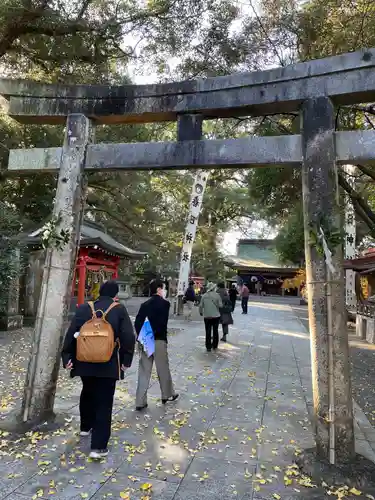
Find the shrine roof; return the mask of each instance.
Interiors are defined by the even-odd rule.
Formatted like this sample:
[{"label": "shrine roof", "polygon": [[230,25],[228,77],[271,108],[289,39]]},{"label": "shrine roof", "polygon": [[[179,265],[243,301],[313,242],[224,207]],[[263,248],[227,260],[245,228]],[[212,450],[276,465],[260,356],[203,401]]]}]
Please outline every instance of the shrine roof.
[{"label": "shrine roof", "polygon": [[275,244],[274,240],[264,239],[239,239],[237,246],[237,255],[231,255],[225,258],[226,265],[234,269],[241,270],[265,269],[282,271],[283,269],[288,270],[294,269],[294,266],[288,266],[280,261],[275,251]]},{"label": "shrine roof", "polygon": [[[136,259],[143,258],[147,253],[129,248],[116,240],[106,232],[104,232],[100,226],[90,221],[85,220],[81,227],[81,234],[80,247],[86,247],[84,246],[92,247],[96,246],[101,249],[118,256]],[[30,245],[33,244],[40,244],[40,235],[43,228],[39,228],[26,236],[26,243]]]},{"label": "shrine roof", "polygon": [[352,269],[359,272],[369,272],[373,273],[375,270],[375,248],[369,248],[361,255],[355,258],[351,259],[346,259],[344,262],[344,269]]}]

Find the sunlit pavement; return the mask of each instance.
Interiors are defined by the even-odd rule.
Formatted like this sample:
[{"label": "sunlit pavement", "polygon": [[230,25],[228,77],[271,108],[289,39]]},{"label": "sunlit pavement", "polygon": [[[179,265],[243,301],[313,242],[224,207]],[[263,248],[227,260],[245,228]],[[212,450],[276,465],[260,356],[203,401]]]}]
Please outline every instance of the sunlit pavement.
[{"label": "sunlit pavement", "polygon": [[[249,315],[243,316],[237,306],[227,343],[220,343],[218,352],[205,352],[203,323],[196,311],[192,322],[172,318],[170,325],[173,332],[169,340],[170,361],[176,389],[182,396],[177,402],[166,407],[161,406],[158,382],[155,374],[149,392],[149,409],[140,415],[134,411],[137,369],[137,357],[124,382],[118,385],[109,457],[100,463],[87,461],[90,440],[77,438],[80,382],[62,375],[56,400],[56,412],[65,414],[65,425],[57,431],[26,436],[19,440],[3,433],[0,446],[0,499],[22,500],[26,498],[93,499],[116,498],[177,500],[238,498],[243,500],[315,498],[326,498],[326,488],[311,488],[308,478],[301,477],[292,462],[303,448],[313,446],[309,417],[311,406],[311,378],[308,334],[303,323],[296,317],[292,300],[254,299],[249,303]],[[2,405],[3,413],[19,402],[19,392],[24,375],[25,359],[21,361],[11,354],[21,342],[16,335],[11,345],[2,352],[12,358],[12,374],[3,369]],[[362,411],[358,407],[356,428],[358,451],[375,461],[373,430]],[[136,302],[128,308],[133,315]]]}]

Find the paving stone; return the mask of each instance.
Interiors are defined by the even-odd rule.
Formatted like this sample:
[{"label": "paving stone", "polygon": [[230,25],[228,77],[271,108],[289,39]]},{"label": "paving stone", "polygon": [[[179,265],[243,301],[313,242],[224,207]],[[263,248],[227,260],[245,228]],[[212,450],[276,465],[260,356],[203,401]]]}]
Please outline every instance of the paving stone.
[{"label": "paving stone", "polygon": [[[298,492],[291,490],[291,488],[281,488],[270,487],[268,492],[260,490],[262,491],[256,493],[252,500],[275,500],[275,494],[278,494],[284,500],[320,500],[332,498],[326,494],[325,490],[321,488],[313,489],[309,489],[303,488]],[[347,496],[346,499],[350,499]]]},{"label": "paving stone", "polygon": [[183,447],[173,444],[157,446],[157,444],[152,447],[147,447],[147,450],[141,454],[137,453],[133,456],[123,462],[117,471],[125,474],[145,477],[173,483],[180,483],[182,478],[181,475],[185,474],[195,455]]},{"label": "paving stone", "polygon": [[[172,500],[175,498],[175,494],[178,488],[178,484],[160,481],[146,477],[133,475],[129,475],[123,472],[116,472],[100,489],[92,498],[92,500],[98,500],[112,498],[120,498],[120,493],[129,491],[131,500],[133,500],[145,498],[148,494],[153,498],[160,500]],[[143,490],[140,488],[145,488],[150,486],[149,490]]]},{"label": "paving stone", "polygon": [[[144,483],[152,484],[151,497],[168,500],[239,498],[243,500],[267,500],[278,494],[285,500],[326,498],[323,490],[303,488],[297,485],[285,487],[283,479],[285,469],[294,461],[296,451],[314,445],[310,422],[311,380],[309,342],[307,335],[288,304],[266,299],[251,299],[248,316],[242,316],[238,309],[234,316],[235,324],[230,332],[230,343],[220,343],[218,353],[206,354],[204,346],[204,328],[201,320],[186,324],[180,319],[172,319],[170,327],[180,331],[170,337],[169,348],[173,380],[181,399],[172,405],[163,406],[160,401],[160,390],[155,370],[151,378],[147,411],[134,412],[134,399],[137,381],[137,356],[125,379],[117,385],[109,456],[98,463],[87,460],[91,438],[78,439],[80,381],[62,372],[57,391],[56,408],[66,419],[61,432],[41,435],[31,447],[29,437],[11,445],[11,457],[1,456],[1,450],[9,450],[8,441],[2,447],[0,438],[0,499],[7,498],[14,500],[31,499],[39,490],[43,490],[42,498],[81,499],[83,493],[94,499],[119,498],[120,492],[130,490],[132,500],[148,495],[139,488]],[[375,433],[360,408],[356,408],[357,449],[369,458],[375,459]],[[15,392],[8,407],[19,406],[22,384],[16,389],[14,379],[2,369],[0,396],[5,390],[4,382],[11,384]],[[257,483],[256,473],[268,478],[265,486]],[[17,352],[12,343],[13,351],[0,345],[0,353]],[[34,460],[22,457],[22,452],[27,448]],[[26,355],[19,366],[23,371],[27,363]],[[62,466],[61,454],[66,458],[67,467]],[[12,471],[20,472],[22,476],[12,476]],[[11,465],[17,453],[21,458]],[[48,493],[53,490],[51,484],[57,489],[54,495]],[[37,461],[48,463],[38,467]]]},{"label": "paving stone", "polygon": [[60,466],[49,469],[45,472],[41,471],[17,489],[16,493],[32,498],[35,495],[39,495],[38,498],[53,498],[57,500],[82,500],[82,494],[87,494],[89,499],[102,486],[102,482],[107,480],[110,473],[103,470],[102,464],[91,464],[83,470],[79,470],[80,465],[75,464],[64,468]]},{"label": "paving stone", "polygon": [[255,467],[241,462],[220,460],[212,458],[195,458],[192,463],[186,477],[178,490],[175,500],[188,500],[202,498],[211,500],[216,499],[231,498],[252,499],[252,478],[255,473]]},{"label": "paving stone", "polygon": [[38,468],[31,463],[25,463],[19,460],[7,461],[3,459],[0,465],[0,499],[4,499],[15,490],[23,484],[37,472]]}]

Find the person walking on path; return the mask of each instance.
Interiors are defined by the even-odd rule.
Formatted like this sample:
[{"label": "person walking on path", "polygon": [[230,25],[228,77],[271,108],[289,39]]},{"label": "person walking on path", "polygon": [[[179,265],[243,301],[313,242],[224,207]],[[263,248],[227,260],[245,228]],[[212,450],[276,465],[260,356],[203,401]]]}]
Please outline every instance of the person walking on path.
[{"label": "person walking on path", "polygon": [[[131,366],[134,352],[135,338],[133,327],[126,308],[113,300],[119,292],[118,284],[114,281],[108,281],[101,286],[99,300],[82,305],[78,308],[67,332],[63,346],[62,353],[63,366],[70,371],[71,377],[80,376],[83,384],[80,400],[80,436],[87,436],[91,434],[91,458],[100,459],[108,454],[107,446],[110,437],[113,402],[116,384],[119,379],[123,379],[125,370]],[[85,333],[92,337],[99,322],[86,323],[99,318],[104,318],[108,334],[114,337],[109,339],[114,347],[112,355],[109,351],[109,362],[99,362],[79,361],[80,353],[77,343],[81,328],[85,325]],[[86,360],[91,356],[86,351]]]},{"label": "person walking on path", "polygon": [[196,300],[196,296],[194,288],[194,281],[190,281],[187,289],[184,296],[185,306],[185,316],[186,320],[191,321],[193,309]]},{"label": "person walking on path", "polygon": [[237,296],[238,296],[238,292],[237,288],[235,284],[233,284],[229,290],[229,296],[232,306],[232,312],[234,312],[236,304]]},{"label": "person walking on path", "polygon": [[249,293],[250,295],[249,289],[246,284],[243,284],[241,291],[241,298],[242,310],[242,314],[246,314],[248,313],[248,309]]},{"label": "person walking on path", "polygon": [[155,343],[155,352],[149,358],[139,344],[140,354],[138,377],[138,382],[136,394],[136,410],[140,411],[148,407],[147,394],[149,386],[152,370],[154,360],[161,390],[162,403],[165,404],[170,401],[174,401],[180,396],[175,392],[170,371],[167,347],[167,331],[170,306],[170,302],[164,299],[163,294],[163,288],[164,284],[161,280],[157,279],[150,282],[150,291],[151,295],[150,299],[143,303],[140,308],[135,320],[135,329],[138,336],[147,317],[154,333]]},{"label": "person walking on path", "polygon": [[229,332],[229,325],[233,325],[232,310],[232,303],[229,296],[224,283],[220,282],[217,286],[217,291],[221,298],[223,304],[220,310],[220,323],[222,324],[223,336],[221,339],[223,342],[227,342],[227,336]]},{"label": "person walking on path", "polygon": [[211,283],[207,288],[207,292],[202,297],[199,308],[199,312],[204,318],[206,338],[206,348],[209,353],[212,349],[216,350],[219,342],[219,331],[218,333],[220,319],[221,315],[220,310],[223,305],[222,300],[216,289],[216,285]]}]

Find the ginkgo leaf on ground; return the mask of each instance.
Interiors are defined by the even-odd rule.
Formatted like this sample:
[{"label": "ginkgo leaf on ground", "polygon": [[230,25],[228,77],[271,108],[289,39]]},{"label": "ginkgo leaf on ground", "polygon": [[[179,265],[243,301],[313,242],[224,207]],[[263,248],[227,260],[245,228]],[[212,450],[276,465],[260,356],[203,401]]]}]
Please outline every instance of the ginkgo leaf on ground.
[{"label": "ginkgo leaf on ground", "polygon": [[150,491],[152,488],[152,484],[150,483],[145,483],[141,485],[140,488],[141,491]]}]

